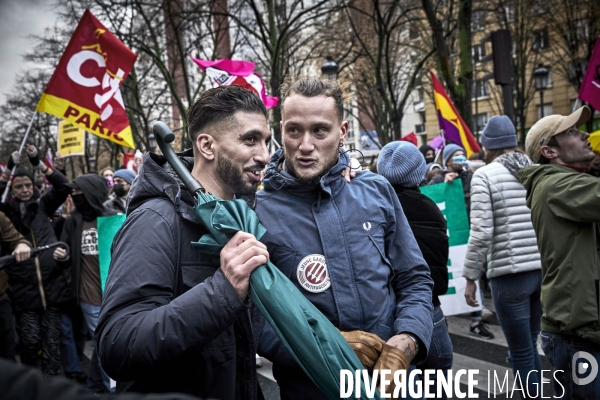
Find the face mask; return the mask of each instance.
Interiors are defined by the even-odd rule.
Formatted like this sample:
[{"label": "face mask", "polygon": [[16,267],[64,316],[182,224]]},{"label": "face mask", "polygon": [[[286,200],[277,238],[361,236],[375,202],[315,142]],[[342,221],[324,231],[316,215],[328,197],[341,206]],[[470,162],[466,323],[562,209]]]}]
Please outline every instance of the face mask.
[{"label": "face mask", "polygon": [[122,197],[126,195],[127,193],[127,192],[124,188],[124,184],[114,184],[113,189],[114,193],[119,197]]},{"label": "face mask", "polygon": [[460,165],[465,164],[467,160],[465,156],[463,155],[453,156],[453,163],[456,164]]},{"label": "face mask", "polygon": [[425,160],[427,164],[434,162],[435,157],[433,156],[429,157],[425,157]]},{"label": "face mask", "polygon": [[110,188],[113,187],[114,183],[113,181],[113,177],[111,176],[106,177],[104,178],[106,179],[108,183],[108,187]]},{"label": "face mask", "polygon": [[71,197],[76,208],[81,212],[91,207],[89,205],[83,194],[78,194],[76,195],[72,195]]}]

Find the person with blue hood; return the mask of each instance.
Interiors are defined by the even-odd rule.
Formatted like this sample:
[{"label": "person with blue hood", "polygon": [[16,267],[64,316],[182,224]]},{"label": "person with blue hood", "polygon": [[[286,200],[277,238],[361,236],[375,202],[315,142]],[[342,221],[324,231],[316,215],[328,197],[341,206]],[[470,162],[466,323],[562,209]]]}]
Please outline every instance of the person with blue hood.
[{"label": "person with blue hood", "polygon": [[[89,333],[93,335],[95,331],[102,302],[98,250],[97,217],[116,214],[116,212],[104,206],[108,196],[108,187],[106,179],[94,173],[89,173],[78,177],[67,185],[72,189],[71,197],[76,208],[65,221],[61,236],[61,240],[70,246],[69,260],[57,262],[71,268],[71,291],[73,299],[79,304]],[[111,392],[110,379],[102,369],[96,348],[94,347],[88,379],[88,387],[97,392]],[[54,258],[58,260],[66,255],[66,251],[58,247],[54,253]]]},{"label": "person with blue hood", "polygon": [[[283,147],[273,155],[264,179],[264,190],[258,192],[256,210],[260,220],[267,230],[261,241],[266,244],[272,261],[323,314],[341,331],[365,366],[377,369],[408,370],[410,364],[426,360],[433,328],[431,293],[433,284],[428,267],[422,256],[393,188],[385,178],[367,171],[360,172],[350,184],[340,175],[350,161],[342,148],[348,131],[348,122],[343,120],[344,89],[337,81],[322,79],[301,79],[297,81],[286,81],[280,89],[281,97]],[[257,352],[273,362],[273,374],[279,385],[282,399],[325,399],[324,395],[296,363],[270,325],[264,322]],[[365,346],[381,355],[378,360],[364,357]],[[392,384],[385,389],[388,394],[394,389]]]}]

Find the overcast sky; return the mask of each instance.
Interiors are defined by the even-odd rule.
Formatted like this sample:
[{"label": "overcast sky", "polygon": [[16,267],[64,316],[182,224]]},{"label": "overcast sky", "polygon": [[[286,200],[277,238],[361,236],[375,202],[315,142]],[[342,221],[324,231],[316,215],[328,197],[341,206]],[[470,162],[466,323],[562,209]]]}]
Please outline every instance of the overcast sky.
[{"label": "overcast sky", "polygon": [[42,34],[45,28],[55,25],[56,15],[52,8],[53,0],[0,0],[0,72],[0,105],[5,102],[6,95],[13,88],[17,74],[26,69],[26,65],[21,57],[32,45],[32,41],[26,36],[36,34]]}]

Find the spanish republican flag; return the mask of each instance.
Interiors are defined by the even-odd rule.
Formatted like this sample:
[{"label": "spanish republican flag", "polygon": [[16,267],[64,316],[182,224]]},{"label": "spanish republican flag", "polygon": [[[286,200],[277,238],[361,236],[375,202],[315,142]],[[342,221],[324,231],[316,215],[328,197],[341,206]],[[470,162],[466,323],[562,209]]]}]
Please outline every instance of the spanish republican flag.
[{"label": "spanish republican flag", "polygon": [[94,134],[123,146],[135,148],[129,121],[119,88],[130,72],[137,56],[86,9],[67,47],[36,108],[39,111],[45,112],[67,121]]},{"label": "spanish republican flag", "polygon": [[435,74],[431,71],[431,78],[433,85],[435,104],[440,128],[443,132],[444,138],[453,142],[464,148],[466,153],[467,159],[474,153],[480,152],[480,148],[470,130],[458,113],[453,103],[438,79]]}]

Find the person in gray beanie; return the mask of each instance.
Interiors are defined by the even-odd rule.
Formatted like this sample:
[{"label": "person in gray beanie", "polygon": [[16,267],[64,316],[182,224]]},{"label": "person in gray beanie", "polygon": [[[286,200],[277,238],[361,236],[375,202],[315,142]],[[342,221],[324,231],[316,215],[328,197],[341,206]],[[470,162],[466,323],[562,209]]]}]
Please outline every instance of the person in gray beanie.
[{"label": "person in gray beanie", "polygon": [[[448,291],[448,272],[447,267],[449,248],[446,220],[436,204],[429,198],[421,193],[417,187],[422,181],[427,170],[425,160],[417,147],[407,142],[393,142],[383,146],[378,159],[378,172],[391,183],[397,195],[407,220],[425,260],[429,267],[434,284],[432,294],[434,329],[429,353],[425,362],[418,367],[423,370],[432,369],[439,371],[447,377],[448,371],[452,366],[453,358],[446,355],[452,354],[452,343],[447,328],[439,297]],[[436,380],[442,377],[436,374]]]},{"label": "person in gray beanie", "polygon": [[105,202],[104,206],[120,213],[126,213],[126,200],[130,189],[133,182],[136,177],[135,173],[133,171],[126,169],[119,169],[114,173],[113,178],[114,185],[113,190],[115,197]]},{"label": "person in gray beanie", "polygon": [[541,367],[537,346],[542,310],[540,300],[542,276],[540,256],[531,217],[531,211],[527,205],[525,188],[517,177],[517,171],[526,166],[532,165],[532,161],[517,147],[517,138],[514,126],[507,116],[493,116],[484,128],[481,141],[485,150],[487,165],[478,169],[473,176],[471,183],[471,220],[470,235],[464,262],[463,275],[467,280],[464,296],[470,306],[478,306],[475,281],[486,275],[491,284],[491,292],[497,317],[507,341],[514,375],[527,376],[527,391],[536,389],[542,382],[540,373]]}]

